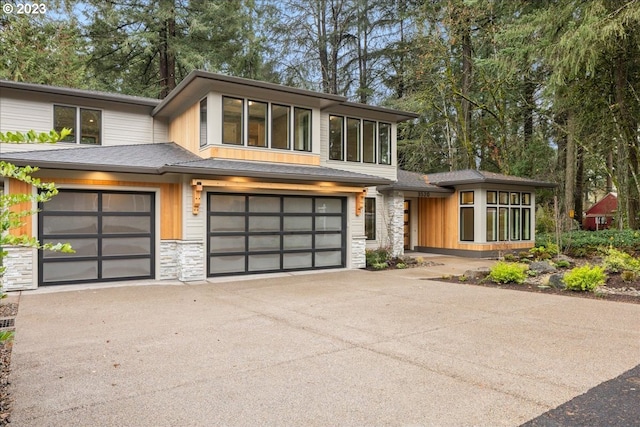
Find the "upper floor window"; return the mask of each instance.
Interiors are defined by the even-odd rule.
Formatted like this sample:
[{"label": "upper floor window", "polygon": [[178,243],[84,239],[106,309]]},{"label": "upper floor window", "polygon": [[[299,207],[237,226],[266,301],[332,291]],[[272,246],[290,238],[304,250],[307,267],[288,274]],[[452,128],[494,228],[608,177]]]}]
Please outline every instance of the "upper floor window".
[{"label": "upper floor window", "polygon": [[66,106],[54,105],[54,128],[58,133],[64,128],[71,128],[71,133],[61,141],[67,142],[83,144],[101,145],[101,111],[97,110]]},{"label": "upper floor window", "polygon": [[293,149],[299,151],[311,151],[311,143],[312,111],[308,109],[252,100],[246,100],[238,98],[223,97],[223,144],[291,150],[293,141]]},{"label": "upper floor window", "polygon": [[205,98],[200,101],[200,147],[207,145],[207,98]]},{"label": "upper floor window", "polygon": [[329,118],[329,160],[345,160],[355,162],[391,164],[391,124],[353,118],[348,118],[332,115]]}]

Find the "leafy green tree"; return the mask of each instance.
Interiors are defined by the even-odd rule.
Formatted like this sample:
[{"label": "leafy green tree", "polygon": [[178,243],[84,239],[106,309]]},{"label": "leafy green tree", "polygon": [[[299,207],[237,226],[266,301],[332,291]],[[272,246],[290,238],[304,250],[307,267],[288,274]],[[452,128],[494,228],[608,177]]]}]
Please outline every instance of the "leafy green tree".
[{"label": "leafy green tree", "polygon": [[[66,243],[42,244],[34,237],[24,234],[15,234],[15,230],[23,226],[25,218],[34,215],[37,211],[29,208],[25,209],[19,209],[24,204],[31,206],[35,203],[42,203],[48,201],[58,193],[54,183],[50,182],[44,182],[32,176],[39,168],[29,166],[19,167],[9,162],[0,160],[0,177],[14,179],[31,185],[39,190],[36,195],[32,193],[18,194],[8,194],[0,193],[0,278],[4,274],[6,267],[2,265],[2,259],[7,255],[6,246],[26,246],[35,248],[68,252],[72,252],[71,246]],[[59,133],[53,131],[46,133],[37,133],[32,130],[25,133],[17,132],[0,133],[0,142],[7,143],[54,143],[62,139],[72,132],[68,129],[64,129]]]}]

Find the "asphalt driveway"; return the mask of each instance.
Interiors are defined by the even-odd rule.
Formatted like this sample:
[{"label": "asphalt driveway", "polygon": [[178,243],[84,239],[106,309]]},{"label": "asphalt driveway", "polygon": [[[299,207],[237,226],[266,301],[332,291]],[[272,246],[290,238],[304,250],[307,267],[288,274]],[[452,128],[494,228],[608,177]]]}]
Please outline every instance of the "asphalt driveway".
[{"label": "asphalt driveway", "polygon": [[49,293],[22,292],[12,362],[12,384],[15,401],[12,424],[22,426],[65,426],[360,425],[519,425],[636,366],[640,360],[640,305],[494,289],[426,280],[421,268],[381,272],[347,271],[192,285],[132,286]]}]

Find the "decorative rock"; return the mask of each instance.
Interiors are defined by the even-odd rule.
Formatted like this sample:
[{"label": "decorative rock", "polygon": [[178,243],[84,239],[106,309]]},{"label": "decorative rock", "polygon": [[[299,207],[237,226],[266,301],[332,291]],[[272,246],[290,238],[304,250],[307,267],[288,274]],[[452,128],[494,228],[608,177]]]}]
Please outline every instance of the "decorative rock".
[{"label": "decorative rock", "polygon": [[547,261],[538,261],[530,263],[529,268],[529,269],[538,273],[549,273],[557,271],[557,269]]},{"label": "decorative rock", "polygon": [[474,270],[468,270],[464,272],[464,276],[470,279],[483,279],[488,276],[490,272],[489,268],[485,267],[481,267]]},{"label": "decorative rock", "polygon": [[565,289],[565,285],[562,280],[563,280],[564,275],[562,274],[552,274],[549,278],[548,285],[553,288],[560,289]]}]

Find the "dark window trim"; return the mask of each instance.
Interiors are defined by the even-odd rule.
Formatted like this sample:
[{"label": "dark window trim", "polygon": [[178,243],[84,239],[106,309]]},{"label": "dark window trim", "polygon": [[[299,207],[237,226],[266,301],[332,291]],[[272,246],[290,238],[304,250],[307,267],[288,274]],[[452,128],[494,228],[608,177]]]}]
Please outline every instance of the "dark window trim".
[{"label": "dark window trim", "polygon": [[[377,210],[376,204],[377,200],[376,197],[365,197],[365,230],[366,240],[372,241],[377,240],[377,234],[376,223],[377,219],[376,214],[377,216],[376,208]],[[372,230],[367,230],[367,215],[373,215],[373,220],[372,224],[373,228]],[[372,206],[373,208],[372,212],[367,209]]]},{"label": "dark window trim", "polygon": [[[199,146],[202,147],[208,145],[207,134],[207,123],[208,105],[207,97],[200,100],[199,128]],[[204,104],[204,112],[203,109],[203,102]]]},{"label": "dark window trim", "polygon": [[[245,99],[236,97],[223,95],[221,103],[222,108],[221,109],[222,118],[221,119],[222,127],[221,131],[222,135],[221,143],[224,145],[235,146],[246,146],[244,135],[245,133]],[[239,101],[241,101],[240,120],[240,142],[238,145],[237,143],[225,142],[225,108],[224,99],[229,99]]]},{"label": "dark window trim", "polygon": [[[274,149],[288,151],[292,151],[292,136],[291,138],[292,130],[292,109],[291,105],[287,105],[269,102],[269,107],[270,129],[270,133],[271,131],[269,148]],[[273,146],[273,140],[274,132],[275,128],[273,118],[273,107],[281,107],[286,108],[288,112],[287,129],[287,144],[285,148]]]},{"label": "dark window trim", "polygon": [[[313,110],[309,108],[300,107],[296,106],[293,106],[293,150],[303,152],[312,152],[313,140]],[[303,111],[309,111],[309,144],[308,148],[300,149],[296,148],[296,137],[297,133],[296,122],[296,113],[298,110]]]},{"label": "dark window trim", "polygon": [[[467,242],[475,242],[475,211],[474,206],[469,205],[465,205],[460,207],[459,231],[459,237],[460,241]],[[462,225],[464,217],[462,212],[466,210],[471,210],[472,214],[471,233],[473,237],[470,239],[465,239],[463,235],[463,227]]]},{"label": "dark window trim", "polygon": [[[379,156],[378,159],[378,164],[387,165],[393,165],[393,160],[392,156],[393,152],[392,148],[393,142],[392,134],[393,132],[393,127],[391,123],[383,122],[377,122],[377,140]],[[381,125],[388,126],[389,130],[388,137],[388,156],[389,162],[383,162],[382,160],[384,156],[382,154],[382,144],[379,137],[380,135],[380,129]]]},{"label": "dark window trim", "polygon": [[[69,108],[75,108],[74,121],[74,126],[71,133],[74,135],[74,141],[67,141],[61,140],[59,143],[75,144],[80,145],[94,145],[99,146],[103,145],[104,134],[103,117],[103,109],[95,108],[81,107],[76,105],[72,105],[60,103],[53,103],[53,128],[55,128],[56,116],[56,107]],[[94,144],[84,143],[82,141],[82,111],[91,111],[99,113],[99,143]]]},{"label": "dark window trim", "polygon": [[[345,159],[347,162],[356,163],[362,163],[362,119],[355,117],[346,116],[345,127],[346,130],[344,139],[345,143],[345,150],[346,154]],[[349,157],[349,135],[348,135],[350,127],[349,126],[349,120],[353,121],[357,121],[358,125],[357,130],[356,153],[357,153],[355,160],[350,160]]]}]

